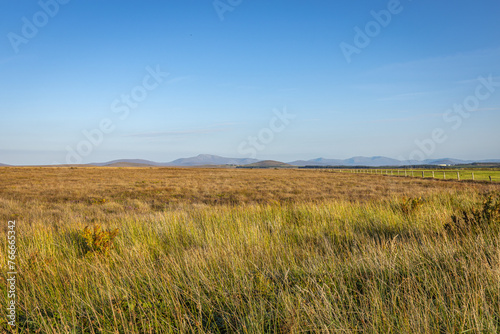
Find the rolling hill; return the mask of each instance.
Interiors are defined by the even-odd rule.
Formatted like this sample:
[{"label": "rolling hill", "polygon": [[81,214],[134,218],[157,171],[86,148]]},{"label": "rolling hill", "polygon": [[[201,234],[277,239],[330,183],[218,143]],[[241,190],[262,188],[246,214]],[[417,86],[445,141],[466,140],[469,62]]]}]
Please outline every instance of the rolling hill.
[{"label": "rolling hill", "polygon": [[260,161],[253,163],[240,166],[242,168],[292,168],[296,166],[294,166],[283,162],[272,160],[262,160],[264,161]]},{"label": "rolling hill", "polygon": [[112,165],[116,166],[125,165],[135,165],[142,166],[140,165],[153,166],[161,166],[164,164],[148,160],[138,159],[118,159],[120,160],[116,160],[100,163],[90,163],[90,165],[99,166],[112,166]]},{"label": "rolling hill", "polygon": [[173,166],[188,166],[211,165],[245,165],[257,162],[260,160],[248,158],[228,158],[215,155],[201,154],[195,157],[177,159],[167,164]]}]

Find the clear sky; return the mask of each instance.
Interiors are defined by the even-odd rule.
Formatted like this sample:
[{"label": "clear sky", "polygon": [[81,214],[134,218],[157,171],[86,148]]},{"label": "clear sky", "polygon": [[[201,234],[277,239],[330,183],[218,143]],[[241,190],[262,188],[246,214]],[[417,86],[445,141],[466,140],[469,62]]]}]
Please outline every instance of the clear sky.
[{"label": "clear sky", "polygon": [[380,155],[403,159],[449,157],[467,159],[500,158],[500,4],[499,0],[477,1],[394,0],[386,1],[350,0],[244,0],[98,1],[56,0],[26,1],[0,0],[0,162],[10,164],[48,164],[80,161],[84,163],[126,158],[138,158],[164,162],[201,153],[286,161],[317,158],[343,158]]}]

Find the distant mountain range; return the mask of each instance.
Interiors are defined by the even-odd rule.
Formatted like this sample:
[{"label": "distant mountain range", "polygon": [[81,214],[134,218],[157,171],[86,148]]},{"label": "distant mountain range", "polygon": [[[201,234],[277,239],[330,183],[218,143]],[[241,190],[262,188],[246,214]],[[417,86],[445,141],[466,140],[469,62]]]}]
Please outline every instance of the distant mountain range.
[{"label": "distant mountain range", "polygon": [[[450,158],[432,159],[428,159],[421,161],[404,161],[381,156],[366,157],[358,156],[347,159],[333,159],[319,158],[308,160],[298,160],[286,163],[272,160],[262,160],[247,158],[230,158],[206,154],[202,154],[193,157],[177,159],[170,162],[158,162],[140,159],[122,159],[99,163],[91,163],[83,166],[131,167],[152,166],[192,167],[193,166],[225,166],[229,165],[238,166],[261,167],[285,167],[290,165],[295,166],[344,166],[348,167],[357,166],[367,166],[371,167],[390,166],[419,165],[451,165],[477,163],[500,163],[500,159],[478,160],[463,160]],[[5,164],[0,164],[0,166],[10,166]]]},{"label": "distant mountain range", "polygon": [[364,157],[358,156],[347,159],[330,159],[320,158],[308,160],[299,160],[291,162],[288,164],[299,166],[313,165],[320,166],[389,166],[402,165],[403,163],[398,160],[380,156],[368,157]]},{"label": "distant mountain range", "polygon": [[317,166],[368,166],[372,167],[385,166],[421,165],[440,165],[444,164],[448,165],[465,164],[476,162],[500,162],[500,159],[484,160],[477,161],[475,160],[464,160],[448,158],[434,159],[428,159],[420,161],[399,160],[381,156],[367,157],[358,156],[347,159],[328,159],[320,158],[308,160],[299,160],[288,163],[290,164],[300,166],[314,165]]},{"label": "distant mountain range", "polygon": [[173,166],[185,166],[208,165],[245,165],[255,163],[260,161],[256,159],[244,158],[227,158],[219,156],[205,154],[201,154],[195,157],[177,159],[167,164]]},{"label": "distant mountain range", "polygon": [[139,164],[141,165],[154,166],[178,166],[180,167],[220,165],[246,165],[258,162],[261,160],[248,158],[228,158],[215,155],[201,154],[194,157],[176,159],[176,160],[169,162],[157,162],[139,159],[123,159],[100,163],[92,163],[89,165],[102,166],[117,166],[127,164],[131,166]]},{"label": "distant mountain range", "polygon": [[500,159],[480,160],[464,160],[448,158],[434,159],[427,159],[423,161],[404,161],[381,156],[366,157],[358,156],[347,159],[333,159],[319,158],[308,160],[298,160],[286,163],[277,161],[272,161],[246,158],[230,158],[206,154],[197,155],[199,156],[178,159],[170,162],[161,163],[147,160],[135,159],[128,159],[118,160],[102,163],[93,163],[90,165],[103,166],[122,166],[126,164],[132,166],[137,165],[160,166],[177,166],[188,167],[192,166],[235,165],[248,165],[249,167],[268,166],[290,165],[295,166],[368,166],[372,167],[387,166],[420,165],[440,165],[444,164],[448,165],[465,164],[477,162],[500,162]]},{"label": "distant mountain range", "polygon": [[299,166],[313,166],[311,165],[320,166],[368,166],[372,167],[389,166],[420,165],[451,165],[466,164],[478,162],[483,163],[490,162],[499,163],[500,159],[478,160],[463,160],[450,158],[430,159],[419,161],[399,160],[381,156],[367,157],[358,156],[347,159],[328,159],[320,158],[308,160],[300,160],[289,162],[289,164]]}]

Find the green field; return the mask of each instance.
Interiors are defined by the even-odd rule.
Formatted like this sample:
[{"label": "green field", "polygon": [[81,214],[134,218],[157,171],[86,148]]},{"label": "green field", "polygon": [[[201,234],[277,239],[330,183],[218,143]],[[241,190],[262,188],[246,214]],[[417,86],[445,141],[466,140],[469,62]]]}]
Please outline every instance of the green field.
[{"label": "green field", "polygon": [[367,174],[375,174],[395,176],[420,177],[440,179],[458,180],[458,179],[462,180],[477,181],[500,182],[500,170],[485,170],[463,169],[342,169],[341,172]]}]

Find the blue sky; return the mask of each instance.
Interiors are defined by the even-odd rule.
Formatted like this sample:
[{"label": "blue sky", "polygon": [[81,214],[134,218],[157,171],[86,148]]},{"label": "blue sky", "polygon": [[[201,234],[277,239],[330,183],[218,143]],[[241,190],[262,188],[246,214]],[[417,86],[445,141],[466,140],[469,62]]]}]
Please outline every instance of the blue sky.
[{"label": "blue sky", "polygon": [[[0,5],[0,162],[10,164],[45,164],[73,162],[94,162],[125,158],[140,158],[164,162],[201,153],[286,161],[321,157],[334,158],[381,155],[403,159],[446,157],[469,159],[500,158],[500,2],[496,1],[360,1],[251,0],[100,1],[55,0],[29,1],[1,0]],[[129,105],[122,99],[133,96]],[[288,119],[278,119],[286,111]],[[160,72],[156,80],[150,73]]]}]

